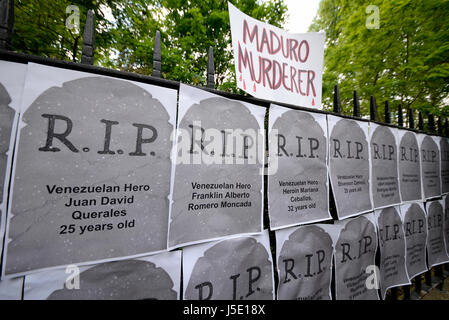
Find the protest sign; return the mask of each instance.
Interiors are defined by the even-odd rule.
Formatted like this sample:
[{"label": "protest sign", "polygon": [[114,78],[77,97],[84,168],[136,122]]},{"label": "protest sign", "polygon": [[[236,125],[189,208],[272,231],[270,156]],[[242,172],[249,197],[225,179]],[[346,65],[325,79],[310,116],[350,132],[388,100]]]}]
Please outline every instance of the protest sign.
[{"label": "protest sign", "polygon": [[439,144],[440,148],[441,170],[441,183],[442,193],[445,194],[449,193],[449,139],[445,137],[440,137],[440,142]]},{"label": "protest sign", "polygon": [[441,194],[441,183],[440,160],[440,152],[436,137],[431,136],[423,134],[419,134],[418,137],[420,143],[421,161],[421,171],[423,194],[424,198],[427,199],[440,196]]},{"label": "protest sign", "polygon": [[256,97],[278,102],[317,108],[321,107],[323,62],[325,33],[316,33],[290,34],[281,29],[254,19],[240,11],[234,6],[228,2],[235,66],[237,87]]},{"label": "protest sign", "polygon": [[444,202],[441,200],[432,201],[426,202],[427,222],[428,231],[427,242],[427,246],[428,264],[429,268],[444,263],[449,262],[449,258],[448,254],[446,250],[445,243],[444,220],[444,212],[443,210]]},{"label": "protest sign", "polygon": [[273,263],[271,255],[268,232],[264,231],[261,235],[253,236],[244,236],[187,247],[183,249],[183,272],[184,300],[274,300],[274,292]]},{"label": "protest sign", "polygon": [[422,185],[421,172],[421,164],[420,149],[418,144],[417,135],[413,132],[405,130],[398,130],[398,136],[400,141],[399,154],[399,181],[402,201],[413,201],[422,199],[422,190],[421,183]]},{"label": "protest sign", "polygon": [[320,221],[330,219],[328,200],[328,180],[327,157],[328,150],[327,143],[327,124],[325,115],[311,113],[289,109],[272,104],[269,112],[269,147],[276,150],[270,150],[270,165],[274,164],[272,159],[276,156],[276,170],[272,170],[272,174],[268,175],[268,190],[270,225],[272,230],[295,225]]},{"label": "protest sign", "polygon": [[82,264],[128,258],[166,250],[171,164],[170,155],[172,144],[170,137],[175,126],[177,91],[124,80],[33,64],[29,64],[22,103],[12,182],[12,200],[9,211],[7,230],[8,241],[5,251],[3,275],[19,275],[42,269],[57,267],[76,263]]}]

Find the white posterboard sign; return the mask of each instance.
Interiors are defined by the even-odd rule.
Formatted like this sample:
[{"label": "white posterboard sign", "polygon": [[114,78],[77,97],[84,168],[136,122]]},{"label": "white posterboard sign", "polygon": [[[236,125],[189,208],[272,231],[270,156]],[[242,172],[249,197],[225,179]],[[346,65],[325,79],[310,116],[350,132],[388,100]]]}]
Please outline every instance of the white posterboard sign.
[{"label": "white posterboard sign", "polygon": [[232,44],[234,55],[237,87],[258,98],[289,104],[315,108],[321,107],[323,63],[325,33],[316,33],[290,34],[279,28],[257,20],[245,14],[228,2],[229,13],[231,26]]}]

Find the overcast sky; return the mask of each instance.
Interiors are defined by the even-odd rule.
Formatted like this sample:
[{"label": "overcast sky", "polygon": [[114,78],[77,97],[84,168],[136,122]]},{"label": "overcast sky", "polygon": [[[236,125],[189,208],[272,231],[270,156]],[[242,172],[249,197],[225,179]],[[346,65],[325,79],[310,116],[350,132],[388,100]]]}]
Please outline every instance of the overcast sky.
[{"label": "overcast sky", "polygon": [[316,15],[319,5],[320,0],[284,0],[288,8],[288,13],[290,16],[287,20],[284,28],[291,33],[304,33],[308,31],[308,28],[312,22],[313,19]]}]

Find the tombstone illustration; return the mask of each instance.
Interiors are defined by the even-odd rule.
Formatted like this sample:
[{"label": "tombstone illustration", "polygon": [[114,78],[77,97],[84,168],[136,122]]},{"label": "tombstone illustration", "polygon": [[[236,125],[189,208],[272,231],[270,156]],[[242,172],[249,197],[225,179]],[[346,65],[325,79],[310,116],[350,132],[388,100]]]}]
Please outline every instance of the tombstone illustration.
[{"label": "tombstone illustration", "polygon": [[359,216],[348,221],[342,229],[335,248],[335,264],[336,300],[378,300],[379,298],[376,289],[369,289],[366,285],[366,281],[370,274],[367,271],[369,266],[375,265],[375,259],[377,247],[377,237],[374,224],[367,218],[363,216]]},{"label": "tombstone illustration", "polygon": [[[275,174],[269,176],[269,211],[271,228],[275,228],[303,223],[320,221],[330,218],[328,206],[327,165],[327,134],[313,115],[295,110],[288,110],[276,119],[271,129],[278,131],[278,135],[270,138],[277,139],[278,150],[270,151],[278,156],[278,168]],[[277,145],[270,142],[270,146]]]},{"label": "tombstone illustration", "polygon": [[421,171],[424,194],[425,198],[435,197],[441,195],[440,160],[440,152],[438,146],[431,136],[426,135],[423,140],[421,144],[421,151],[422,173]]},{"label": "tombstone illustration", "polygon": [[193,270],[189,279],[184,279],[184,283],[186,287],[184,295],[185,300],[273,300],[273,280],[272,265],[269,254],[264,246],[255,239],[251,237],[242,237],[220,241],[205,251],[203,256],[198,259],[194,265]]},{"label": "tombstone illustration", "polygon": [[163,269],[148,261],[132,260],[125,260],[123,261],[111,262],[97,265],[84,271],[79,274],[79,289],[73,289],[64,288],[53,292],[48,296],[47,300],[177,300],[177,293],[173,288],[174,284],[168,273]]},{"label": "tombstone illustration", "polygon": [[128,256],[164,250],[166,246],[171,165],[170,159],[172,126],[166,108],[146,90],[128,81],[102,77],[88,76],[63,83],[61,87],[51,87],[40,94],[21,116],[22,125],[16,151],[13,191],[6,260],[5,273],[10,274],[75,263]]},{"label": "tombstone illustration", "polygon": [[340,119],[332,129],[329,142],[330,146],[329,160],[330,166],[330,174],[334,196],[336,202],[338,218],[341,219],[368,211],[372,209],[370,194],[370,179],[369,148],[367,138],[364,132],[357,121],[345,119]]},{"label": "tombstone illustration", "polygon": [[400,142],[399,153],[399,176],[401,196],[403,201],[419,200],[422,198],[421,191],[421,159],[416,134],[408,131],[404,133]]},{"label": "tombstone illustration", "polygon": [[300,227],[290,235],[281,248],[278,260],[279,277],[278,300],[331,300],[330,293],[331,271],[333,245],[332,240],[328,233],[318,226],[312,225]]},{"label": "tombstone illustration", "polygon": [[409,284],[409,280],[406,268],[405,254],[406,256],[405,237],[402,222],[396,207],[390,207],[379,210],[378,219],[379,240],[380,254],[380,269],[381,279],[380,283],[382,298],[384,298],[387,290],[389,288],[406,284]]},{"label": "tombstone illustration", "polygon": [[441,136],[440,143],[441,167],[441,181],[442,193],[448,193],[449,191],[449,143],[447,138]]},{"label": "tombstone illustration", "polygon": [[426,203],[427,211],[427,225],[428,229],[427,244],[428,261],[429,267],[444,263],[449,261],[449,257],[446,251],[444,235],[444,214],[443,207],[439,200],[434,201]]},{"label": "tombstone illustration", "polygon": [[[262,165],[256,161],[253,155],[237,148],[238,144],[234,141],[231,148],[226,139],[232,139],[227,135],[235,133],[237,139],[246,139],[244,134],[237,134],[246,130],[258,134],[259,126],[258,121],[246,106],[239,102],[219,97],[205,98],[199,103],[192,105],[178,122],[178,130],[183,130],[191,135],[192,142],[189,163],[180,162],[176,165],[174,181],[173,200],[170,216],[169,235],[169,248],[187,244],[203,242],[209,239],[216,239],[230,235],[257,232],[262,230],[261,220],[262,212],[262,193],[263,181],[260,172]],[[194,138],[212,130],[228,137],[219,143],[218,150],[207,150],[204,146],[201,138]],[[197,163],[193,160],[196,155],[205,155],[208,153],[219,154],[220,159],[227,157],[241,160],[241,164],[235,161],[230,164],[222,163]],[[251,143],[258,143],[253,141],[255,137],[250,137]],[[180,100],[183,99],[181,89]],[[256,138],[261,139],[261,135]]]},{"label": "tombstone illustration", "polygon": [[449,198],[447,195],[444,199],[444,232],[446,251],[446,252],[449,257]]},{"label": "tombstone illustration", "polygon": [[410,278],[411,279],[422,272],[427,271],[426,258],[426,251],[427,229],[426,217],[425,213],[417,203],[412,203],[405,213],[403,226],[404,226],[406,249],[406,253],[407,271]]},{"label": "tombstone illustration", "polygon": [[384,207],[390,205],[399,204],[401,201],[400,196],[398,176],[398,151],[395,137],[389,127],[383,126],[377,126],[371,137],[371,152],[372,174],[372,184],[373,204],[375,208]]}]

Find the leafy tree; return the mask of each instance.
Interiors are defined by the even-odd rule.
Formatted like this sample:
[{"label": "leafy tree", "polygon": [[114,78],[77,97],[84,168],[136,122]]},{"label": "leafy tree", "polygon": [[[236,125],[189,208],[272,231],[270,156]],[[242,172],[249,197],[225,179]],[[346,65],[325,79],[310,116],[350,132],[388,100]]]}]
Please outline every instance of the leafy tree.
[{"label": "leafy tree", "polygon": [[[404,108],[418,109],[438,115],[449,116],[449,109],[444,106],[449,96],[449,20],[447,16],[449,12],[449,1],[443,0],[321,0],[318,14],[310,28],[311,31],[326,31],[325,68],[323,78],[323,103],[327,109],[331,109],[334,84],[339,84],[343,110],[347,113],[351,112],[352,90],[357,89],[361,98],[362,114],[369,114],[369,96],[374,95],[377,100],[379,115],[383,114],[383,101],[388,99],[394,111],[400,102]],[[375,5],[379,8],[380,18],[379,29],[367,29],[371,12],[366,12],[368,5]]]}]

